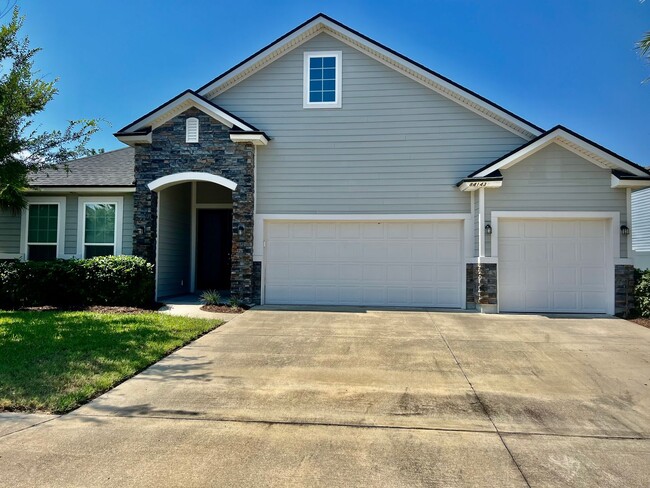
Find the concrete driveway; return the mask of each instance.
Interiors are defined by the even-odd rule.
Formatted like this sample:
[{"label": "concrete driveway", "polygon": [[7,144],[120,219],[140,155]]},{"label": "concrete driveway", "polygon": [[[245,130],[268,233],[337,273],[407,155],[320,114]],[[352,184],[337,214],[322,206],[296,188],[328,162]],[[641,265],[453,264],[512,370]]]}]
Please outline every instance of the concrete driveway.
[{"label": "concrete driveway", "polygon": [[524,486],[647,487],[650,479],[650,330],[622,320],[410,311],[372,311],[339,309],[283,311],[266,308],[249,311],[68,416],[44,420],[29,429],[22,422],[0,431],[0,486],[389,486]]}]

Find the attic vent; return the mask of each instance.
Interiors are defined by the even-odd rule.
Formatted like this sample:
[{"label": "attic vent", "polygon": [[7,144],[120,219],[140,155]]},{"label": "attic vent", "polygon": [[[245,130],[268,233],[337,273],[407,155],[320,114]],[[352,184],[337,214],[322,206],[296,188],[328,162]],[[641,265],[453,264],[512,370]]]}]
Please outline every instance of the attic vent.
[{"label": "attic vent", "polygon": [[186,143],[199,143],[199,119],[192,117],[186,120]]}]

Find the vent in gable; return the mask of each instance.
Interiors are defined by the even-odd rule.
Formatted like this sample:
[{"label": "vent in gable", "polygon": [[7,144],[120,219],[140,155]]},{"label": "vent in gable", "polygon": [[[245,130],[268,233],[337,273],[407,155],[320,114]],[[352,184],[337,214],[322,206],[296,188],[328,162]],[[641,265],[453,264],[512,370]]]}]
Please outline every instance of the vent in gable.
[{"label": "vent in gable", "polygon": [[199,143],[199,121],[196,117],[191,117],[186,120],[186,143]]}]

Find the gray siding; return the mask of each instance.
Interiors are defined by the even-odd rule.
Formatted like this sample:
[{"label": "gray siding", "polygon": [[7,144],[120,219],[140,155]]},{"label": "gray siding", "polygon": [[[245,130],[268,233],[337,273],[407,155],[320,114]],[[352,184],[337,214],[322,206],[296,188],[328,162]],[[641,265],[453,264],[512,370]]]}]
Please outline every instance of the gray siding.
[{"label": "gray siding", "polygon": [[67,255],[76,255],[77,251],[78,223],[78,195],[67,195],[66,200],[66,223],[65,232],[64,253]]},{"label": "gray siding", "polygon": [[[521,138],[350,47],[325,34],[320,34],[220,95],[214,101],[268,133],[272,140],[268,146],[257,148],[257,213],[424,213],[469,212],[469,194],[458,191],[454,185],[464,176],[525,142]],[[342,109],[303,109],[303,52],[314,50],[342,50]]]},{"label": "gray siding", "polygon": [[134,203],[133,194],[125,194],[123,202],[122,250],[122,254],[127,255],[131,255],[133,250],[134,212]]},{"label": "gray siding", "polygon": [[644,189],[632,193],[632,246],[634,251],[642,252],[646,252],[650,251],[650,189]]},{"label": "gray siding", "polygon": [[21,215],[19,214],[14,214],[4,210],[0,210],[0,254],[20,254]]},{"label": "gray siding", "polygon": [[[622,189],[611,189],[611,170],[600,168],[570,151],[556,144],[552,144],[506,170],[502,170],[504,176],[503,185],[500,189],[485,189],[486,222],[491,220],[491,211],[583,211],[620,212],[621,225],[626,224],[626,191]],[[626,238],[621,236],[621,257],[626,257]]]},{"label": "gray siding", "polygon": [[190,217],[191,207],[191,184],[179,184],[164,190],[159,194],[159,202],[160,206],[158,228],[157,270],[158,276],[158,297],[162,297],[182,294],[189,292],[190,271],[191,221]]}]

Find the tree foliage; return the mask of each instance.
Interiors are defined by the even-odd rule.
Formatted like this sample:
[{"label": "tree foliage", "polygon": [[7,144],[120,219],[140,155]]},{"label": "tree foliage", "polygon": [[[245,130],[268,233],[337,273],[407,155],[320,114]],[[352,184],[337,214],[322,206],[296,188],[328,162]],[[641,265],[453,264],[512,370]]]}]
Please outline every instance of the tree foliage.
[{"label": "tree foliage", "polygon": [[34,70],[34,58],[41,48],[31,48],[28,37],[21,35],[24,19],[20,14],[18,8],[14,8],[11,20],[0,27],[0,209],[18,211],[26,205],[24,190],[28,187],[29,175],[51,165],[65,163],[69,160],[90,154],[86,146],[90,138],[98,129],[97,120],[70,120],[65,130],[43,131],[34,126],[34,117],[44,109],[57,93],[56,84],[58,80],[46,81],[38,76],[38,72]]}]

